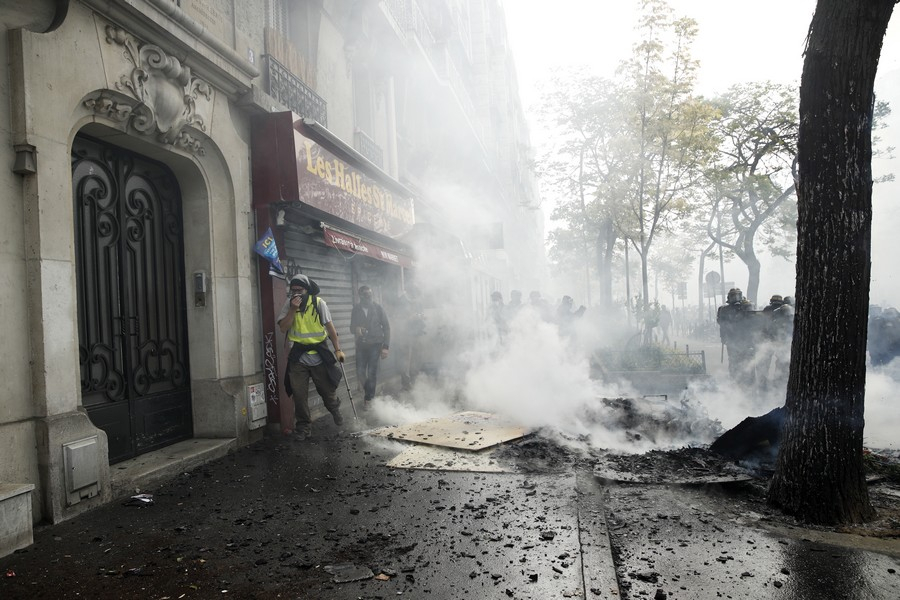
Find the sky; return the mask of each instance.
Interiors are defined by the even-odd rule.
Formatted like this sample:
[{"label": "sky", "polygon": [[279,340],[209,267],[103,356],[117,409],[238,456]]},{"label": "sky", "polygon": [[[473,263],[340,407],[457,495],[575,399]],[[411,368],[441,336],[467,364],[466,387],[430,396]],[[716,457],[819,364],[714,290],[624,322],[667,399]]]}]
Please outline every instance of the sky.
[{"label": "sky", "polygon": [[[699,90],[705,94],[722,91],[734,83],[769,79],[783,83],[798,81],[801,73],[803,45],[815,5],[815,0],[758,0],[751,4],[738,5],[718,0],[669,0],[676,15],[691,17],[698,22],[699,33],[694,48],[695,57],[700,60]],[[556,0],[551,11],[540,0],[505,0],[504,4],[512,47],[516,60],[522,95],[526,103],[537,100],[537,84],[553,70],[565,65],[590,65],[602,74],[611,75],[620,61],[628,57],[635,35],[639,1],[593,2],[586,0]],[[888,30],[879,70],[883,72],[900,68],[900,26],[895,23]],[[736,6],[750,9],[743,12],[737,12]]]},{"label": "sky", "polygon": [[[629,56],[635,37],[639,0],[622,0],[618,2],[597,2],[586,0],[557,0],[551,4],[537,0],[504,0],[509,37],[517,68],[521,96],[530,126],[532,143],[537,148],[551,133],[542,129],[535,116],[542,83],[554,72],[568,66],[588,66],[601,75],[612,76],[619,63]],[[815,6],[815,0],[758,0],[752,3],[731,3],[718,0],[668,0],[677,15],[693,17],[698,23],[698,36],[694,46],[694,57],[699,60],[698,91],[707,96],[716,95],[736,83],[767,80],[787,84],[798,84],[802,70],[804,42]],[[900,196],[900,184],[885,184],[874,189],[873,268],[872,303],[900,306],[900,285],[886,256],[894,250],[893,235],[900,227],[900,210],[895,210],[891,199]],[[875,86],[879,97],[891,101],[895,112],[890,122],[892,133],[884,136],[897,139],[892,143],[900,149],[900,67],[900,17],[895,15],[886,35],[879,67],[879,81],[892,81],[891,85]],[[794,265],[783,260],[764,258],[759,297],[766,298],[775,293],[786,295],[793,292]],[[736,262],[725,267],[725,281],[746,282],[746,268]],[[899,159],[876,166],[900,175]],[[548,215],[553,206],[552,199],[543,203],[549,228],[553,227]],[[878,261],[879,248],[884,248],[885,261]]]}]

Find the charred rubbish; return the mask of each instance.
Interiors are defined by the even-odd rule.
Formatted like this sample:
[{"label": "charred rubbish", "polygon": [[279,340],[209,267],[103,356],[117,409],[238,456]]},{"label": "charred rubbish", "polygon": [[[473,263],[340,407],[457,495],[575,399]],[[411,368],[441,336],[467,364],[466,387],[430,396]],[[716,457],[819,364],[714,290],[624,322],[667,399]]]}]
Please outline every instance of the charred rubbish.
[{"label": "charred rubbish", "polygon": [[703,407],[685,397],[677,401],[664,394],[634,397],[601,398],[596,406],[585,410],[583,416],[586,423],[603,423],[607,428],[624,431],[633,442],[645,439],[653,443],[663,445],[672,445],[685,440],[707,444],[722,432],[721,422],[709,418]]},{"label": "charred rubbish", "polygon": [[785,416],[785,407],[779,407],[759,417],[747,417],[737,425],[724,433],[711,444],[710,450],[724,457],[744,465],[768,471],[769,473],[773,470],[781,439],[781,431]]}]

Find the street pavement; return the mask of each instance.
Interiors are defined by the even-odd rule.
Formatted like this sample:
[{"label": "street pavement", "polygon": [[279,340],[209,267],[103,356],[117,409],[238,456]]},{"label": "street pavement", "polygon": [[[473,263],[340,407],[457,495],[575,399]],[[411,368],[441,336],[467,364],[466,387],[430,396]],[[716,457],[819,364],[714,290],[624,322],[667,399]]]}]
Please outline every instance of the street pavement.
[{"label": "street pavement", "polygon": [[[323,419],[316,423],[314,437],[301,443],[278,434],[146,491],[153,495],[153,505],[131,505],[125,498],[56,526],[38,528],[33,546],[0,560],[0,598],[209,598],[226,596],[241,598],[386,598],[390,597],[481,598],[582,598],[587,585],[595,597],[618,598],[601,508],[594,493],[579,493],[576,473],[481,473],[390,469],[383,465],[401,449],[400,443],[376,437],[341,435]],[[335,583],[361,571],[363,580]]]},{"label": "street pavement", "polygon": [[[454,599],[653,598],[900,599],[900,544],[897,537],[864,538],[802,528],[776,517],[751,486],[617,485],[597,479],[583,460],[560,461],[538,468],[525,463],[508,465],[508,472],[486,473],[385,467],[405,444],[364,433],[339,432],[326,418],[318,420],[311,440],[300,442],[278,434],[140,492],[152,494],[153,505],[135,505],[124,498],[63,523],[36,529],[34,545],[0,560],[0,598],[278,598],[333,599],[423,598]],[[366,430],[370,425],[360,421],[355,428]]]},{"label": "street pavement", "polygon": [[900,598],[900,528],[895,531],[892,538],[871,538],[802,527],[796,524],[785,525],[759,497],[729,486],[719,487],[641,485],[609,487],[604,502],[619,575],[623,598],[675,598],[697,600],[730,598],[813,600],[890,600]]}]

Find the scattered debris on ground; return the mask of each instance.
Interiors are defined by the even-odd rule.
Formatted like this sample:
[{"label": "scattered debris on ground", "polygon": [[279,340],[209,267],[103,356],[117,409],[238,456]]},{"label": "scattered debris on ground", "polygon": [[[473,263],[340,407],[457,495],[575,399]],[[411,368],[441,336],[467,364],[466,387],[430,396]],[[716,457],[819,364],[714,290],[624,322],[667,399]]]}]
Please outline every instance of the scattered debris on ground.
[{"label": "scattered debris on ground", "polygon": [[660,445],[668,445],[685,440],[692,440],[701,443],[709,443],[722,433],[721,422],[709,418],[704,409],[687,399],[675,400],[665,395],[634,398],[627,397],[609,398],[601,398],[599,403],[586,412],[584,417],[587,422],[601,423],[611,430],[624,430],[628,438],[634,441],[647,440]]},{"label": "scattered debris on ground", "polygon": [[154,502],[153,495],[151,494],[142,493],[131,496],[127,501],[123,503],[123,506],[151,506]]},{"label": "scattered debris on ground", "polygon": [[365,580],[375,577],[375,574],[367,567],[358,565],[351,563],[342,563],[334,565],[327,565],[322,569],[333,576],[332,582],[337,583],[346,583]]},{"label": "scattered debris on ground", "polygon": [[864,449],[864,463],[866,467],[867,474],[871,476],[876,476],[883,480],[900,486],[900,452],[888,450],[880,450]]},{"label": "scattered debris on ground", "polygon": [[494,454],[498,461],[513,463],[521,472],[532,473],[552,473],[564,471],[572,467],[577,460],[587,458],[574,450],[548,437],[543,437],[539,431],[538,435],[505,444],[496,450]]},{"label": "scattered debris on ground", "polygon": [[673,484],[691,484],[732,483],[752,480],[755,474],[729,461],[708,449],[687,447],[668,451],[656,450],[637,455],[611,454],[599,457],[594,470],[595,475],[603,480],[624,483]]}]

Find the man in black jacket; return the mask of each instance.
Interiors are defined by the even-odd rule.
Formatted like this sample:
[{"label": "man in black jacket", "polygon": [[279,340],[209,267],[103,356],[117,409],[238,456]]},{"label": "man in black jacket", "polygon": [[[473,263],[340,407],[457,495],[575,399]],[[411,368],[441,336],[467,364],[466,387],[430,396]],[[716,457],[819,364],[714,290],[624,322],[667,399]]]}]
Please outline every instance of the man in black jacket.
[{"label": "man in black jacket", "polygon": [[359,303],[353,307],[350,326],[356,341],[356,361],[357,377],[364,390],[364,399],[366,403],[370,402],[375,394],[379,361],[387,358],[390,344],[390,326],[388,318],[382,306],[374,302],[372,290],[366,285],[360,287],[358,291]]}]

